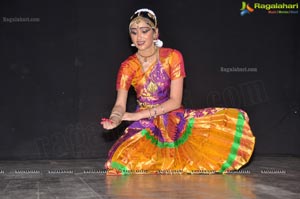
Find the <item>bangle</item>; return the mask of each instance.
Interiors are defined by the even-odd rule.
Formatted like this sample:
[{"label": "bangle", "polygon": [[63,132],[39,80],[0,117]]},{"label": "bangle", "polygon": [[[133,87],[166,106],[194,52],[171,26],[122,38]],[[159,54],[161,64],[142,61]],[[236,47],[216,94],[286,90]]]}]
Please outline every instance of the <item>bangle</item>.
[{"label": "bangle", "polygon": [[154,118],[156,118],[157,114],[157,110],[158,109],[154,108]]},{"label": "bangle", "polygon": [[164,108],[161,104],[160,108],[162,112],[163,115],[165,112]]},{"label": "bangle", "polygon": [[110,117],[114,116],[122,118],[122,114],[118,112],[114,111],[116,112],[112,112],[110,116]]},{"label": "bangle", "polygon": [[115,122],[120,123],[122,119],[122,114],[117,112],[112,112],[109,118],[112,120],[114,118],[116,119],[113,121],[117,121]]},{"label": "bangle", "polygon": [[115,117],[122,118],[122,116],[117,114],[111,114],[110,117]]},{"label": "bangle", "polygon": [[110,114],[122,115],[122,113],[115,111]]},{"label": "bangle", "polygon": [[[122,120],[121,121],[121,117],[111,116],[110,116],[109,120],[110,118],[110,120],[115,122],[116,124],[120,124]],[[117,118],[115,120],[112,118]]]},{"label": "bangle", "polygon": [[153,118],[152,117],[151,113],[151,109],[148,109],[149,113],[149,119]]}]

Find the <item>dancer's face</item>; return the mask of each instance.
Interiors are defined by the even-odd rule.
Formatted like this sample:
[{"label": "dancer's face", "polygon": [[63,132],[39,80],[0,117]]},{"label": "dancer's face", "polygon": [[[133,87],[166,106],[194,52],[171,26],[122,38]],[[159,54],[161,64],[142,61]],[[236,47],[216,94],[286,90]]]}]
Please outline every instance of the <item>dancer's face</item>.
[{"label": "dancer's face", "polygon": [[138,49],[139,51],[143,51],[148,50],[153,48],[154,46],[153,40],[156,39],[158,30],[156,29],[151,28],[144,20],[140,20],[136,22],[134,22],[132,23],[129,29],[132,42],[133,42]]}]

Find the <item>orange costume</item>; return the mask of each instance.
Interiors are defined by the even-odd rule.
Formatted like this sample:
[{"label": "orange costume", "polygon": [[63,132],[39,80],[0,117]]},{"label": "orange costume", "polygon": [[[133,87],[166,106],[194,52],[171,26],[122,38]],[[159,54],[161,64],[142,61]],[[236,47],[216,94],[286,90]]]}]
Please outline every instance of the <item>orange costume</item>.
[{"label": "orange costume", "polygon": [[[249,119],[246,113],[240,109],[230,108],[218,108],[188,109],[182,107],[176,110],[160,115],[155,118],[142,119],[134,122],[126,128],[124,133],[111,148],[108,155],[108,159],[105,165],[108,175],[141,174],[188,174],[208,172],[217,173],[222,173],[234,170],[237,170],[248,162],[253,152],[255,140],[248,123]],[[159,61],[150,67],[144,72],[136,54],[133,55],[123,62],[120,68],[117,80],[117,89],[123,89],[128,90],[132,84],[136,92],[138,101],[138,106],[136,111],[155,107],[169,99],[171,80],[178,78],[185,77],[185,72],[183,59],[181,53],[177,50],[166,48],[159,48]]]}]

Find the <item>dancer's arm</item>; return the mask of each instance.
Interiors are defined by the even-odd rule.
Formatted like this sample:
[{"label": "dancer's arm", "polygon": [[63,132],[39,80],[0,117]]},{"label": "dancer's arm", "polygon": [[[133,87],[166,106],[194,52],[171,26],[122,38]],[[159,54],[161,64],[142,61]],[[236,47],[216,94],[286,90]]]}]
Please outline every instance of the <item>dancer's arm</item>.
[{"label": "dancer's arm", "polygon": [[117,98],[114,106],[111,112],[111,114],[109,120],[102,121],[101,123],[105,129],[111,129],[115,128],[121,123],[122,119],[123,116],[126,110],[126,105],[127,101],[128,91],[123,89],[119,89],[117,93]]}]

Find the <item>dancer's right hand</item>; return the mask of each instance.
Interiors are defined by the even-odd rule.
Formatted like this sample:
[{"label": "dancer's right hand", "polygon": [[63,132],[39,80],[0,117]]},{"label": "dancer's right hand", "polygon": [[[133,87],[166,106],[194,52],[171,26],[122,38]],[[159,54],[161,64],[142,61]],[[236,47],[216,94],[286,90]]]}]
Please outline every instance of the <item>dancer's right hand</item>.
[{"label": "dancer's right hand", "polygon": [[120,123],[121,122],[117,122],[112,119],[102,118],[101,122],[100,123],[103,127],[105,129],[109,130],[117,127]]}]

